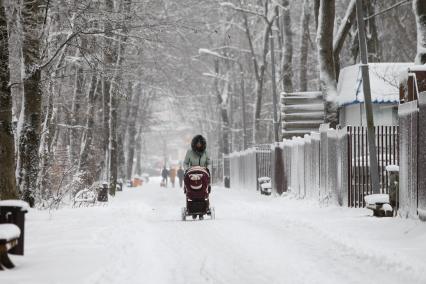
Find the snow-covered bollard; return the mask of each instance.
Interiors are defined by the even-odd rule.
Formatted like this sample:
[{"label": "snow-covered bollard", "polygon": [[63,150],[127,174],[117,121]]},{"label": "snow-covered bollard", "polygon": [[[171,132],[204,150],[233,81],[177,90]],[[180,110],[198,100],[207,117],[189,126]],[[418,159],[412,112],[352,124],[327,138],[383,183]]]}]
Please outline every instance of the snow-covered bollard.
[{"label": "snow-covered bollard", "polygon": [[366,195],[364,198],[366,204],[366,208],[373,210],[373,215],[377,217],[392,217],[393,215],[393,208],[389,203],[389,195],[387,194],[373,194],[369,195]]},{"label": "snow-covered bollard", "polygon": [[395,165],[390,165],[386,166],[386,168],[387,173],[388,171],[389,177],[389,193],[390,205],[395,208],[399,207],[398,206],[399,198],[399,166]]}]

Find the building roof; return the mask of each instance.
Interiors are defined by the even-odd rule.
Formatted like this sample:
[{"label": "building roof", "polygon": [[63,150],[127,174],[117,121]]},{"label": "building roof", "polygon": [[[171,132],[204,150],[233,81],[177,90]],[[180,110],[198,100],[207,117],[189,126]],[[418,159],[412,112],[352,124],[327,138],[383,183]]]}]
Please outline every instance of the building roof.
[{"label": "building roof", "polygon": [[[401,76],[407,73],[408,67],[415,65],[412,63],[370,63],[369,65],[372,102],[377,104],[384,103],[397,103],[399,100],[399,84]],[[337,102],[339,106],[344,106],[349,104],[364,103],[364,98],[361,73],[360,64],[344,67],[340,72],[338,84],[338,93]]]}]

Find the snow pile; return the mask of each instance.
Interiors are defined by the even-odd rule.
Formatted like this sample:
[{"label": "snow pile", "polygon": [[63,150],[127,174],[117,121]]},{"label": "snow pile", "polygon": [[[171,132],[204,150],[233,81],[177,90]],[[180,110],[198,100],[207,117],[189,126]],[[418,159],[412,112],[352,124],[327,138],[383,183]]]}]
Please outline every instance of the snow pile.
[{"label": "snow pile", "polygon": [[[401,74],[407,72],[410,66],[413,66],[413,63],[370,63],[369,66],[370,75],[371,97],[373,103],[397,103],[399,100],[399,85]],[[364,102],[363,86],[362,83],[361,69],[359,63],[342,69],[339,76],[338,87],[338,96],[337,101],[340,106],[356,103]]]},{"label": "snow pile", "polygon": [[13,224],[0,224],[0,239],[4,239],[4,240],[8,241],[19,238],[21,232],[20,231],[19,227]]},{"label": "snow pile", "polygon": [[391,172],[399,172],[399,166],[397,165],[389,165],[387,166],[386,167],[386,171]]},{"label": "snow pile", "polygon": [[4,200],[0,201],[0,206],[13,207],[21,207],[23,211],[24,210],[28,210],[30,207],[28,203],[24,201],[20,200]]},{"label": "snow pile", "polygon": [[364,198],[365,202],[368,204],[380,204],[389,203],[389,195],[387,194],[372,194],[370,195],[366,195]]},{"label": "snow pile", "polygon": [[259,183],[266,182],[268,182],[272,179],[269,177],[259,177],[258,180]]}]

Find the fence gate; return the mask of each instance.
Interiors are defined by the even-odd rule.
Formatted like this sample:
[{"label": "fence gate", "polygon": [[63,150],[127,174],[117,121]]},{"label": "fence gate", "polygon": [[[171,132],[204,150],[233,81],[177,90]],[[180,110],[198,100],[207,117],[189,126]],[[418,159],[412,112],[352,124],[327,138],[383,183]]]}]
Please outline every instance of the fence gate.
[{"label": "fence gate", "polygon": [[256,182],[258,177],[268,177],[272,178],[271,167],[271,145],[269,144],[260,144],[262,145],[257,145],[255,146],[256,152]]},{"label": "fence gate", "polygon": [[[349,126],[348,129],[348,201],[348,207],[365,207],[364,196],[372,193],[370,182],[369,160],[367,136],[367,128],[362,126]],[[376,126],[375,131],[377,152],[379,172],[380,189],[381,193],[389,193],[389,185],[388,181],[389,177],[385,166],[392,165],[399,165],[398,126]]]}]

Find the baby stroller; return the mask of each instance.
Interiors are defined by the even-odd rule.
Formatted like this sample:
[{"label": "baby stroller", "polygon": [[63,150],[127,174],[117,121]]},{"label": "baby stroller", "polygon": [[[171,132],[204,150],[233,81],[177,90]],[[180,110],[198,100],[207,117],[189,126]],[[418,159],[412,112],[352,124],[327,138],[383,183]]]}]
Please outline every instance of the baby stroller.
[{"label": "baby stroller", "polygon": [[185,221],[187,216],[192,216],[193,220],[199,215],[199,219],[203,219],[206,214],[210,216],[213,220],[215,217],[215,212],[213,207],[210,207],[209,199],[210,187],[210,174],[207,168],[197,166],[191,168],[187,170],[184,176],[184,191],[186,195],[186,207],[182,208],[182,220]]}]

